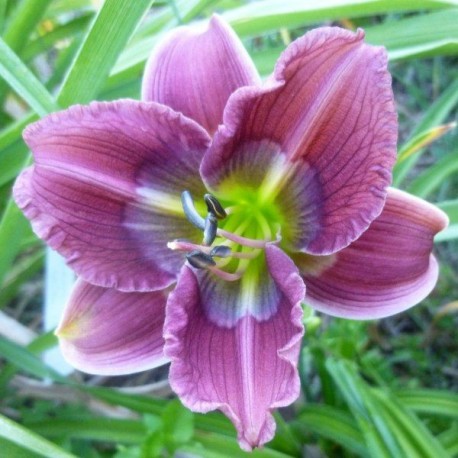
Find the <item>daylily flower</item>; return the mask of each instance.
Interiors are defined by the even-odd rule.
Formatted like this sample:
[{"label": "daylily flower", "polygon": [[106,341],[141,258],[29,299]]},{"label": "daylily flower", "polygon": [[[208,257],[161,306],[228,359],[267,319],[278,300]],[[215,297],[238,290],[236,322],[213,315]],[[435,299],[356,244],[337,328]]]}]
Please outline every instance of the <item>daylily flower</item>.
[{"label": "daylily flower", "polygon": [[119,375],[152,368],[171,360],[170,384],[186,406],[201,413],[220,408],[236,425],[240,446],[247,450],[271,440],[275,432],[272,410],[290,404],[299,396],[297,365],[302,336],[301,303],[305,302],[322,312],[341,317],[367,319],[389,316],[417,304],[432,290],[438,275],[437,263],[431,253],[434,235],[448,224],[446,216],[433,205],[389,187],[396,151],[397,121],[384,49],[366,44],[361,29],[355,33],[338,28],[319,28],[294,41],[280,57],[271,77],[263,84],[252,62],[232,29],[215,15],[206,31],[180,27],[158,46],[150,58],[143,81],[142,101],[124,100],[73,107],[47,117],[27,128],[23,136],[34,154],[35,165],[25,170],[17,180],[13,195],[39,236],[63,255],[79,277],[58,331],[62,352],[75,367],[90,373]]}]

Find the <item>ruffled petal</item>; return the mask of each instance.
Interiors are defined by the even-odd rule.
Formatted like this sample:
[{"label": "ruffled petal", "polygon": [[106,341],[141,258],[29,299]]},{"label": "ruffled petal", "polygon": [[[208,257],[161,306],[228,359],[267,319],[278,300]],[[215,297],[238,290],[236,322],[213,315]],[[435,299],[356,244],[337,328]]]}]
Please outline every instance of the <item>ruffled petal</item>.
[{"label": "ruffled petal", "polygon": [[162,336],[165,314],[165,307],[167,294],[164,290],[145,293],[127,293],[95,286],[79,279],[76,284],[57,331],[62,352],[67,361],[76,368],[84,372],[103,375],[122,375],[154,368],[168,362],[163,353],[164,340]]},{"label": "ruffled petal", "polygon": [[195,27],[182,27],[175,30],[158,46],[154,50],[148,62],[143,80],[142,91],[142,99],[148,101],[156,101],[167,105],[193,119],[206,128],[212,134],[222,121],[222,114],[228,98],[238,88],[246,85],[260,84],[260,79],[254,64],[237,36],[227,23],[215,14],[210,21],[208,28],[200,30]]},{"label": "ruffled petal", "polygon": [[383,208],[396,154],[397,122],[385,49],[364,44],[364,33],[360,30],[355,33],[337,28],[321,28],[312,31],[291,44],[279,59],[273,75],[261,88],[241,88],[230,97],[224,115],[224,124],[215,135],[213,144],[204,157],[201,173],[208,186],[222,193],[237,183],[256,189],[261,187],[264,201],[271,197],[276,198],[280,207],[287,202],[287,220],[292,215],[295,219],[291,220],[294,248],[308,253],[324,255],[338,251],[359,237]]},{"label": "ruffled petal", "polygon": [[[216,296],[210,285],[202,285],[194,272],[187,266],[183,267],[176,289],[170,294],[167,306],[164,334],[166,342],[165,353],[172,361],[169,378],[172,387],[187,407],[195,411],[202,412],[219,409],[229,417],[237,429],[239,444],[246,450],[260,446],[272,438],[275,430],[275,423],[271,413],[273,409],[292,403],[299,396],[300,385],[296,367],[303,333],[301,301],[304,297],[305,287],[293,263],[280,249],[273,246],[266,248],[266,259],[275,294],[265,298],[265,308],[273,313],[260,314],[257,306],[252,307],[252,302],[258,301],[256,294],[260,291],[247,286],[242,288],[238,303],[231,304],[246,312],[235,321],[221,320],[221,316],[228,316],[227,304],[211,303],[220,313],[211,314],[205,301]],[[261,278],[258,283],[261,287],[266,278]]]},{"label": "ruffled petal", "polygon": [[438,265],[432,253],[434,235],[446,227],[448,220],[446,215],[436,207],[418,198],[398,190],[390,189],[385,206],[381,214],[360,238],[342,251],[329,257],[312,257],[305,255],[300,255],[294,259],[303,274],[307,289],[306,301],[315,308],[330,315],[348,318],[363,319],[372,319],[384,317],[398,313],[418,303],[428,295],[435,286],[438,275]]},{"label": "ruffled petal", "polygon": [[197,195],[205,193],[198,171],[200,160],[210,139],[203,129],[190,120],[162,105],[123,100],[109,103],[94,103],[88,106],[77,106],[49,116],[27,128],[23,136],[34,153],[35,165],[24,171],[15,184],[14,195],[16,202],[30,220],[36,233],[66,258],[68,263],[82,278],[96,285],[128,291],[145,291],[163,288],[174,282],[183,260],[180,255],[167,249],[166,242],[179,237],[194,238],[198,231],[185,222],[180,200],[180,193],[186,188]]}]

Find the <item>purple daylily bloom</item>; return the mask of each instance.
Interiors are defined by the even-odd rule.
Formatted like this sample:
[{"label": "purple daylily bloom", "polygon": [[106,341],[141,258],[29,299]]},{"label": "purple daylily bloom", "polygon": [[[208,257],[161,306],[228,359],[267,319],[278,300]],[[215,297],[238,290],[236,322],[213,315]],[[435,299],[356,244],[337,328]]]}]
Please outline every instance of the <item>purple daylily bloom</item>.
[{"label": "purple daylily bloom", "polygon": [[384,49],[365,44],[363,31],[352,32],[337,28],[318,28],[292,43],[280,57],[271,78],[262,83],[246,51],[230,27],[215,15],[204,32],[181,27],[160,44],[149,61],[143,82],[142,101],[125,100],[74,107],[47,117],[27,128],[24,137],[34,154],[35,165],[21,173],[13,190],[16,201],[31,222],[36,233],[63,256],[80,277],[58,330],[62,351],[74,366],[86,372],[117,375],[148,369],[171,360],[170,384],[185,405],[198,413],[220,408],[236,426],[240,445],[247,450],[271,440],[276,429],[271,410],[294,402],[300,391],[297,364],[303,330],[301,304],[303,300],[322,312],[341,317],[367,319],[388,316],[419,303],[433,288],[439,271],[432,253],[433,236],[447,225],[447,217],[433,205],[389,187],[396,151],[397,121]]}]

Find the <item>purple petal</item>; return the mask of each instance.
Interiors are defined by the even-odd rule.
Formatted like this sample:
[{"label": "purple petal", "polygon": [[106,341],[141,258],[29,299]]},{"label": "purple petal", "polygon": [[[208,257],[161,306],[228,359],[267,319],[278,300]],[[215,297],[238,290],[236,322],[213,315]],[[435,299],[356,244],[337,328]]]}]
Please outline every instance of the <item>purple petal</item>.
[{"label": "purple petal", "polygon": [[[315,254],[329,254],[340,250],[358,237],[381,211],[391,179],[391,170],[394,163],[396,151],[397,123],[385,50],[365,44],[362,30],[355,33],[337,28],[321,28],[310,32],[290,45],[280,58],[272,78],[261,88],[241,88],[229,99],[224,116],[224,124],[215,135],[212,146],[204,157],[201,172],[207,184],[217,192],[230,184],[258,189],[266,180],[274,183],[269,192],[276,196],[280,207],[287,201],[286,216],[295,215],[296,219],[291,223],[293,235],[289,243],[299,250]],[[262,171],[253,167],[261,163]]]},{"label": "purple petal", "polygon": [[418,303],[428,295],[436,284],[438,273],[437,262],[431,253],[434,235],[446,227],[448,220],[445,214],[434,206],[420,199],[398,190],[390,189],[385,206],[381,214],[360,238],[342,251],[329,257],[316,257],[317,263],[312,259],[306,259],[301,254],[296,260],[299,268],[303,273],[307,288],[306,301],[316,309],[335,316],[359,319],[373,319],[388,316],[402,311]]},{"label": "purple petal", "polygon": [[206,128],[212,134],[222,121],[222,114],[228,98],[238,88],[246,85],[260,84],[260,78],[247,52],[230,26],[218,16],[214,15],[205,31],[191,27],[182,27],[176,30],[154,50],[148,62],[143,80],[142,99],[149,101],[156,101],[167,105],[193,119]]},{"label": "purple petal", "polygon": [[157,291],[145,293],[127,293],[95,286],[80,280],[75,286],[61,322],[56,332],[59,338],[61,349],[64,356],[71,365],[84,372],[105,375],[122,375],[154,368],[168,362],[163,353],[164,341],[162,335],[165,313],[165,306],[167,295],[165,291]]},{"label": "purple petal", "polygon": [[198,232],[185,222],[180,202],[180,195],[184,188],[200,196],[205,192],[198,171],[200,161],[209,139],[205,131],[194,122],[158,104],[123,100],[110,103],[94,103],[88,106],[77,106],[49,116],[27,128],[23,136],[34,153],[35,166],[24,171],[15,184],[14,196],[17,203],[31,221],[35,232],[66,258],[69,265],[85,280],[100,286],[129,290],[146,291],[165,287],[174,281],[182,263],[182,256],[167,249],[167,241],[182,237],[194,237]]},{"label": "purple petal", "polygon": [[[203,412],[219,409],[229,417],[237,429],[239,444],[246,450],[262,445],[274,436],[275,423],[271,413],[273,409],[290,404],[298,397],[300,386],[296,367],[303,333],[301,302],[304,296],[305,288],[291,260],[278,248],[271,246],[266,249],[266,261],[276,289],[274,296],[264,298],[274,304],[265,303],[266,308],[275,312],[261,317],[251,307],[248,297],[255,299],[256,292],[239,296],[239,303],[232,303],[246,312],[234,322],[218,323],[210,313],[204,300],[213,294],[209,286],[200,285],[195,273],[185,265],[182,271],[176,289],[170,294],[167,308],[164,335],[166,342],[165,353],[172,361],[169,378],[171,385],[186,406],[194,411]],[[261,285],[267,279],[263,278],[258,279]],[[220,312],[226,307],[222,303]]]}]

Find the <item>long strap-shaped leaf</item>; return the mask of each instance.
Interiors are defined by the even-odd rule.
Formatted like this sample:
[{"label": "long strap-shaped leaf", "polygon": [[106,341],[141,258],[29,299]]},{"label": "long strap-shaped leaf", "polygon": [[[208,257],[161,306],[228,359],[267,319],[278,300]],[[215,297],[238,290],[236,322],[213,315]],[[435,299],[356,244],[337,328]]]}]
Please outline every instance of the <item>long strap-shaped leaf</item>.
[{"label": "long strap-shaped leaf", "polygon": [[[116,0],[106,0],[95,19],[65,80],[58,98],[58,104],[63,107],[80,102],[87,102],[95,97],[103,84],[116,60],[138,24],[151,5],[153,0],[137,0],[133,2],[120,2]],[[0,285],[3,280],[19,250],[20,237],[11,237],[13,231],[21,232],[27,223],[15,206],[10,201],[5,210],[0,225],[0,247],[8,246],[8,251],[2,254],[0,262]]]},{"label": "long strap-shaped leaf", "polygon": [[436,437],[431,433],[414,413],[404,408],[400,402],[387,390],[375,389],[370,387],[361,379],[352,365],[345,361],[328,360],[326,366],[354,416],[366,441],[370,456],[393,458],[402,457],[446,458],[449,456]]},{"label": "long strap-shaped leaf", "polygon": [[2,415],[0,415],[0,436],[24,448],[39,454],[45,457],[64,458],[76,458],[75,456],[65,451],[56,445],[33,432],[15,423]]},{"label": "long strap-shaped leaf", "polygon": [[[29,36],[43,16],[52,0],[23,0],[18,2],[7,26],[3,37],[6,44],[16,53],[20,55],[27,43]],[[0,79],[0,106],[2,106],[5,98],[7,86]],[[0,14],[5,13],[3,10]]]},{"label": "long strap-shaped leaf", "polygon": [[26,101],[37,114],[43,116],[58,109],[58,107],[54,99],[35,76],[5,42],[4,40],[0,38],[0,75],[11,87],[18,95]]},{"label": "long strap-shaped leaf", "polygon": [[[443,123],[458,103],[458,79],[452,83],[424,114],[422,119],[416,126],[411,135],[413,137],[427,130],[437,126]],[[421,156],[422,151],[420,151],[406,159],[405,161],[396,164],[393,175],[393,186],[400,187],[410,171],[415,165]]]}]

